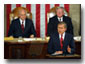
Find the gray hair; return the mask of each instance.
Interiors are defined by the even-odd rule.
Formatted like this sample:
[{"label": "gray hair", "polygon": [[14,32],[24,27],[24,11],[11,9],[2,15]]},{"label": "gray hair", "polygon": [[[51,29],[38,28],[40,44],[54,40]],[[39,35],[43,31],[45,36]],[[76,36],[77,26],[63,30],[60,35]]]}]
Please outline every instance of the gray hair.
[{"label": "gray hair", "polygon": [[59,22],[57,26],[60,25],[64,24],[64,27],[67,28],[67,24],[63,21],[64,22]]},{"label": "gray hair", "polygon": [[58,9],[62,9],[64,13],[65,10],[64,7],[57,7],[56,9],[56,13]]}]

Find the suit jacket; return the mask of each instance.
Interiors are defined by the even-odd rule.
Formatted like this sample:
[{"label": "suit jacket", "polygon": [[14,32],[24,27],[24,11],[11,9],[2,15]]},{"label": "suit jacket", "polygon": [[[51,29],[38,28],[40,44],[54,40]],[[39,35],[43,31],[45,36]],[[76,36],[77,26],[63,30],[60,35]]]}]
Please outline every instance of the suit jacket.
[{"label": "suit jacket", "polygon": [[23,37],[28,38],[31,34],[35,34],[33,35],[36,36],[36,34],[33,23],[32,24],[32,20],[26,18],[25,20],[25,24],[24,33],[22,30],[19,18],[14,20],[13,20],[10,26],[9,33],[8,31],[8,36],[12,36],[16,38],[21,37]]},{"label": "suit jacket", "polygon": [[[49,54],[55,53],[57,51],[61,51],[60,41],[59,36],[59,34],[58,33],[54,33],[53,36],[52,34],[48,44],[48,49],[47,49]],[[65,36],[63,42],[63,50],[62,48],[63,54],[68,54],[67,48],[68,46],[69,45],[71,49],[71,53],[69,54],[74,54],[75,50],[75,46],[73,36],[71,34],[65,33]]]},{"label": "suit jacket", "polygon": [[[57,15],[49,19],[49,21],[47,31],[48,36],[49,36],[57,30],[57,26],[59,22],[58,19]],[[68,16],[63,16],[63,20],[67,25],[67,31],[65,32],[72,34],[73,36],[73,27],[72,23],[71,18],[67,17]]]}]

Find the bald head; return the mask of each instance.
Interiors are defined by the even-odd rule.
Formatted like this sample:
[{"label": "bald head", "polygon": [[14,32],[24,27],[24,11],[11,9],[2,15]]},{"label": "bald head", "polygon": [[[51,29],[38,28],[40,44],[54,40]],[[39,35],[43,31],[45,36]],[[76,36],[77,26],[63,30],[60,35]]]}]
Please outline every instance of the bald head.
[{"label": "bald head", "polygon": [[19,17],[21,20],[25,20],[26,18],[26,10],[22,9],[20,10],[19,11]]}]

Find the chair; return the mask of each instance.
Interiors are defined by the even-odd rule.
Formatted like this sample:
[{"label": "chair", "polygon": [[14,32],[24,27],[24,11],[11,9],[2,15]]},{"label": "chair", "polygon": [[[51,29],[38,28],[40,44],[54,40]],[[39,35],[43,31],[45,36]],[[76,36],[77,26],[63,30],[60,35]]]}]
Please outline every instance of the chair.
[{"label": "chair", "polygon": [[[56,6],[52,8],[51,8],[49,12],[47,14],[47,22],[49,22],[49,18],[50,18],[56,15],[56,10],[57,6]],[[67,16],[68,16],[68,14],[66,10],[64,8],[64,15]]]},{"label": "chair", "polygon": [[32,19],[32,13],[27,9],[23,7],[18,7],[14,9],[10,14],[10,24],[13,19],[17,19],[19,15],[18,16],[18,11],[22,9],[25,9],[27,13],[27,15],[26,13],[27,18]]}]

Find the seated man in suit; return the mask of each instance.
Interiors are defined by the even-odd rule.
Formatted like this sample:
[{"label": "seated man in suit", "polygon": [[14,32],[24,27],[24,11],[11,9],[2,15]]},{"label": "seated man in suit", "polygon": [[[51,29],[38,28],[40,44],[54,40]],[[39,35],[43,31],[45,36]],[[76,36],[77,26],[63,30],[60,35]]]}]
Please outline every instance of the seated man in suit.
[{"label": "seated man in suit", "polygon": [[48,53],[51,54],[55,54],[53,55],[58,54],[66,54],[64,55],[69,54],[74,54],[75,50],[75,46],[74,42],[73,35],[66,32],[67,28],[67,26],[65,22],[60,22],[59,24],[58,22],[58,27],[56,26],[58,30],[58,34],[56,29],[56,33],[53,33],[53,35],[51,35],[48,45]]},{"label": "seated man in suit", "polygon": [[16,38],[21,37],[29,38],[30,37],[35,37],[36,35],[36,34],[32,20],[31,20],[27,18],[26,17],[26,10],[23,9],[19,11],[19,18],[12,21],[11,25],[10,26],[9,33],[8,31],[8,36],[12,36]]},{"label": "seated man in suit", "polygon": [[57,30],[57,27],[56,27],[59,22],[63,22],[63,21],[67,24],[67,28],[66,32],[72,34],[73,36],[73,27],[72,22],[70,17],[64,15],[64,8],[62,7],[58,7],[56,10],[56,15],[53,17],[49,19],[48,27],[47,30],[48,36],[49,36]]}]

